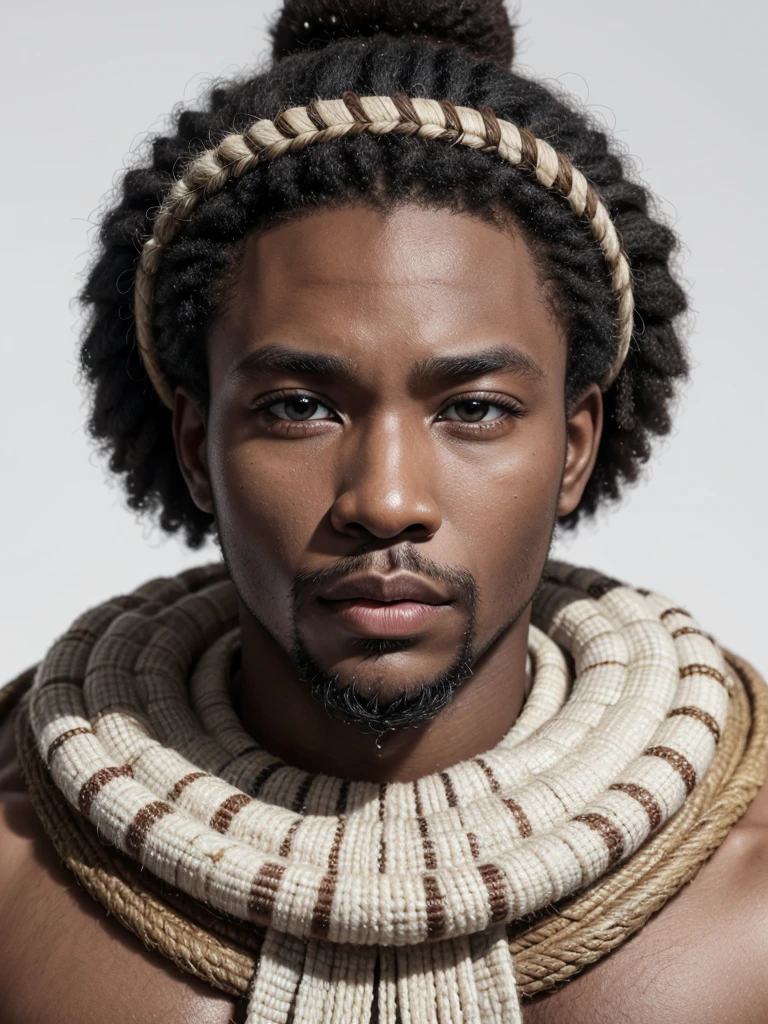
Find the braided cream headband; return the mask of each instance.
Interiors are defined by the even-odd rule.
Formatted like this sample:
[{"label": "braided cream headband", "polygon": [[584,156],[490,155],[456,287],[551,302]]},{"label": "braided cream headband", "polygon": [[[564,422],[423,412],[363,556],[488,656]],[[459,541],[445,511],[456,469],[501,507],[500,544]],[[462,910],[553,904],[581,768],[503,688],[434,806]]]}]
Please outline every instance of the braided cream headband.
[{"label": "braided cream headband", "polygon": [[174,398],[160,365],[153,338],[152,325],[153,291],[163,249],[173,240],[196,209],[205,200],[264,161],[301,150],[310,145],[367,132],[372,135],[399,134],[443,141],[497,154],[511,165],[531,170],[542,185],[561,192],[577,215],[586,219],[605,256],[617,302],[617,353],[602,386],[604,391],[615,381],[626,357],[632,336],[634,307],[629,266],[610,215],[594,189],[566,155],[556,152],[548,143],[508,121],[497,118],[489,108],[477,109],[453,105],[450,101],[408,97],[403,94],[361,97],[348,91],[342,99],[319,100],[283,111],[273,120],[259,119],[244,132],[229,134],[215,147],[204,151],[189,164],[160,207],[152,236],[144,245],[136,275],[135,310],[138,347],[148,375],[160,399],[170,409]]}]

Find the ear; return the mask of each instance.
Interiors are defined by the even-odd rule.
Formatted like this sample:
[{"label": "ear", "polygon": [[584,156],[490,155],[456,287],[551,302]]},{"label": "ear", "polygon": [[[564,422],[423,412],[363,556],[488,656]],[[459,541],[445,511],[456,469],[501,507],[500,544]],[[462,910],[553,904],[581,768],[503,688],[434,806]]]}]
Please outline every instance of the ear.
[{"label": "ear", "polygon": [[213,514],[214,510],[206,448],[207,420],[206,414],[186,386],[180,385],[175,389],[172,425],[173,434],[178,462],[192,499],[197,507],[203,511]]},{"label": "ear", "polygon": [[567,427],[567,452],[558,503],[557,513],[558,517],[566,516],[577,508],[594,467],[597,456],[603,425],[603,406],[602,395],[598,385],[593,382],[572,405],[569,411]]}]

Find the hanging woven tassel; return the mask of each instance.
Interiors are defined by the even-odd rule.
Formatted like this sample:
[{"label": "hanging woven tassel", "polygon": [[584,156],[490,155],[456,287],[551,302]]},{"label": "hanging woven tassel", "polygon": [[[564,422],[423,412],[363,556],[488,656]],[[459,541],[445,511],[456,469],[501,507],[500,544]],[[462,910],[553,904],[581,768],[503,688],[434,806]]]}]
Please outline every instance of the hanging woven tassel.
[{"label": "hanging woven tassel", "polygon": [[308,941],[302,977],[298,991],[292,1024],[349,1024],[354,1021],[363,1024],[371,1020],[376,966],[378,952],[376,946],[362,946],[354,947],[315,940]]},{"label": "hanging woven tassel", "polygon": [[397,977],[395,951],[390,947],[380,947],[378,953],[378,982],[376,990],[377,998],[377,1024],[398,1024],[397,991]]},{"label": "hanging woven tassel", "polygon": [[397,1011],[380,1021],[400,1021],[404,1024],[521,1024],[522,1020],[514,978],[513,964],[504,927],[499,925],[480,935],[411,946],[398,947],[395,952],[397,975]]},{"label": "hanging woven tassel", "polygon": [[426,952],[423,943],[419,945],[396,947],[398,1010],[401,1021],[411,1024],[438,1024],[436,1005],[435,981],[429,969],[431,959]]},{"label": "hanging woven tassel", "polygon": [[438,1019],[441,1024],[466,1024],[480,1020],[477,994],[468,941],[465,937],[447,942],[430,943],[427,950],[431,958],[432,970],[434,976]]},{"label": "hanging woven tassel", "polygon": [[301,940],[269,928],[261,948],[258,964],[250,986],[246,1024],[288,1024],[304,968],[306,949],[306,943]]},{"label": "hanging woven tassel", "polygon": [[481,1021],[496,1024],[522,1024],[522,1016],[514,974],[514,968],[505,926],[500,924],[468,938],[474,964],[474,972],[479,996]]}]

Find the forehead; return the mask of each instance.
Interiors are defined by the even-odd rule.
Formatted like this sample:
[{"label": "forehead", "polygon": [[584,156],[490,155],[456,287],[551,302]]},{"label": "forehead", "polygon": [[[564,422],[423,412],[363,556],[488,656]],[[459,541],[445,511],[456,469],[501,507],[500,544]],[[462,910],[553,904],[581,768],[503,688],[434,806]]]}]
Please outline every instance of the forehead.
[{"label": "forehead", "polygon": [[353,359],[364,373],[367,364],[375,372],[395,361],[404,364],[436,354],[462,353],[473,346],[514,345],[541,365],[545,374],[563,372],[565,344],[529,247],[520,233],[468,215],[406,204],[387,212],[359,206],[315,212],[272,229],[254,232],[246,241],[243,256],[225,313],[210,330],[208,354],[212,378],[222,378],[241,357],[263,346],[278,343],[316,349]]}]

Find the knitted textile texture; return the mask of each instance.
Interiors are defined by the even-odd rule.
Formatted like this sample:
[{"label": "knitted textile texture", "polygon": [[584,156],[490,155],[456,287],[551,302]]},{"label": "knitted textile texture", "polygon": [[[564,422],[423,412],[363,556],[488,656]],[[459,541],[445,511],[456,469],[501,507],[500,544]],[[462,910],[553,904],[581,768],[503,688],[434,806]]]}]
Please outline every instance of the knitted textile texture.
[{"label": "knitted textile texture", "polygon": [[273,120],[259,119],[241,133],[232,133],[191,160],[158,209],[152,236],[145,242],[137,270],[134,306],[138,347],[148,375],[157,394],[168,408],[173,408],[173,396],[160,364],[153,339],[152,314],[154,283],[161,265],[162,250],[171,242],[202,203],[237,178],[280,156],[328,141],[367,134],[381,136],[393,133],[464,146],[493,154],[533,175],[543,186],[561,193],[577,216],[585,218],[604,255],[616,300],[616,354],[611,368],[602,384],[604,391],[614,382],[626,358],[633,331],[634,307],[629,266],[609,212],[594,189],[566,155],[556,152],[547,142],[534,136],[528,129],[496,117],[489,108],[476,109],[426,98],[410,98],[401,93],[390,96],[362,96],[347,91],[341,99],[321,100],[285,110]]},{"label": "knitted textile texture", "polygon": [[[249,994],[248,1021],[275,1024],[377,1020],[381,1024],[472,1024],[520,1021],[519,994],[543,990],[615,947],[690,878],[725,835],[765,778],[768,723],[763,683],[736,659],[729,661],[686,612],[660,596],[638,591],[588,571],[550,562],[535,605],[529,644],[533,682],[523,713],[498,746],[482,755],[411,783],[371,784],[306,773],[278,761],[243,732],[229,693],[231,661],[239,646],[235,592],[223,566],[216,565],[153,581],[84,613],[51,649],[39,667],[18,719],[19,750],[37,812],[66,861],[94,894],[147,943],[228,992]],[[541,916],[554,903],[561,912]]]}]

